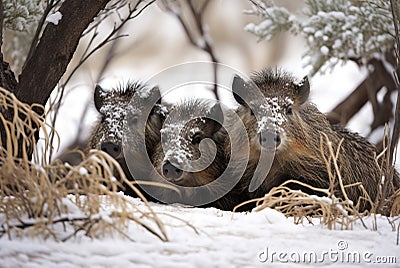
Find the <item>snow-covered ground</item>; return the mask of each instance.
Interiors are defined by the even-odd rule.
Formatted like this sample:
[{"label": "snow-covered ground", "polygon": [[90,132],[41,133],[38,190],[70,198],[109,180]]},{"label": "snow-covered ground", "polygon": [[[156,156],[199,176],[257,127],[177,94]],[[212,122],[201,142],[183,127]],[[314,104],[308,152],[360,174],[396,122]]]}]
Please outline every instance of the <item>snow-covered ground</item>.
[{"label": "snow-covered ground", "polygon": [[[372,231],[373,217],[363,218],[369,229],[364,228],[360,222],[354,224],[352,230],[330,230],[316,222],[312,225],[307,223],[295,225],[293,220],[272,209],[265,209],[259,212],[243,213],[233,213],[211,208],[188,208],[172,205],[153,204],[153,208],[165,224],[170,242],[163,242],[134,223],[130,224],[127,233],[134,241],[117,237],[92,240],[82,236],[62,242],[46,241],[35,239],[10,240],[4,235],[0,240],[0,267],[64,267],[176,267],[247,267],[292,265],[298,267],[307,267],[311,264],[325,267],[335,265],[348,267],[370,265],[374,267],[378,264],[391,262],[393,266],[400,267],[400,246],[396,244],[397,235],[385,217],[376,217],[378,231]],[[138,199],[131,200],[145,210],[143,203]],[[168,216],[178,217],[186,222]]]}]

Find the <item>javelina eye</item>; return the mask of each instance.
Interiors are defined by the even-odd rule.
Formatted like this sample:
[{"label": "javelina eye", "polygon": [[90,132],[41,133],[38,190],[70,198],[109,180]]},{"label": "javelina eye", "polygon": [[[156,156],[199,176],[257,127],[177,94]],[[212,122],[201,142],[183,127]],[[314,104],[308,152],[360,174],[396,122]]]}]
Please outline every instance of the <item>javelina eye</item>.
[{"label": "javelina eye", "polygon": [[202,138],[200,134],[201,133],[197,133],[193,135],[192,140],[192,144],[199,144],[201,142]]},{"label": "javelina eye", "polygon": [[138,120],[137,116],[131,116],[128,120],[128,124],[129,126],[133,126],[137,125],[138,121]]},{"label": "javelina eye", "polygon": [[292,115],[293,113],[292,107],[290,106],[289,106],[286,111],[287,116],[288,115]]}]

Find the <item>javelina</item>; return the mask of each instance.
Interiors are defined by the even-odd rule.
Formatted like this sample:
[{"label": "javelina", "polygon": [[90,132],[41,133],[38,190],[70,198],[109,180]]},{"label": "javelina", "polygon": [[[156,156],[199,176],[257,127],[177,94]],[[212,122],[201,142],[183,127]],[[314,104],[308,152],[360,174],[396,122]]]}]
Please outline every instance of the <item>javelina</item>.
[{"label": "javelina", "polygon": [[152,158],[153,165],[162,178],[175,186],[180,186],[180,195],[175,194],[174,192],[164,188],[159,188],[158,195],[162,195],[161,199],[166,200],[170,203],[174,202],[195,205],[202,205],[213,206],[221,209],[230,210],[237,204],[238,198],[231,194],[223,195],[228,192],[227,185],[223,179],[217,180],[226,169],[228,161],[226,151],[226,130],[222,126],[224,118],[222,110],[219,103],[214,104],[210,109],[208,102],[200,100],[188,100],[175,106],[170,112],[161,131],[161,139]]},{"label": "javelina", "polygon": [[[251,181],[255,166],[264,164],[258,162],[261,150],[273,150],[275,154],[272,165],[261,186],[253,195],[261,196],[268,192],[271,188],[291,179],[300,181],[316,187],[329,188],[329,177],[326,164],[321,154],[321,138],[325,134],[329,139],[335,151],[343,139],[339,151],[338,164],[344,185],[360,182],[374,202],[382,174],[375,158],[376,154],[375,147],[364,138],[337,125],[331,125],[323,114],[311,103],[307,101],[310,90],[310,85],[306,76],[301,82],[296,83],[294,77],[282,71],[274,71],[266,69],[252,75],[251,80],[247,82],[238,76],[235,76],[232,86],[235,99],[241,105],[237,111],[246,126],[248,133],[250,145],[250,160],[243,180]],[[346,189],[348,197],[356,204],[363,195],[359,187],[354,186]],[[245,98],[254,83],[265,98],[257,98],[246,101]],[[370,209],[370,204],[363,199],[360,204],[360,210]],[[325,144],[323,153],[326,159],[331,157]],[[336,196],[342,196],[339,188],[335,188]],[[398,181],[398,176],[396,172],[394,181]],[[332,167],[332,173],[336,170]],[[311,191],[307,192],[317,194]]]},{"label": "javelina", "polygon": [[[151,88],[139,82],[132,82],[112,90],[103,90],[99,85],[95,87],[94,98],[94,104],[101,117],[94,129],[88,143],[88,149],[96,149],[105,151],[115,159],[119,163],[128,179],[132,180],[132,175],[128,167],[133,167],[138,170],[147,170],[142,165],[153,152],[154,147],[158,142],[160,138],[160,131],[164,117],[167,111],[165,107],[160,104],[161,96],[158,87]],[[127,152],[123,152],[123,148],[129,148],[130,153],[135,156],[127,160],[125,157]],[[147,119],[145,109],[151,109]],[[134,194],[129,191],[129,187],[125,187],[128,191],[125,193]],[[123,141],[127,142],[124,146]]]}]

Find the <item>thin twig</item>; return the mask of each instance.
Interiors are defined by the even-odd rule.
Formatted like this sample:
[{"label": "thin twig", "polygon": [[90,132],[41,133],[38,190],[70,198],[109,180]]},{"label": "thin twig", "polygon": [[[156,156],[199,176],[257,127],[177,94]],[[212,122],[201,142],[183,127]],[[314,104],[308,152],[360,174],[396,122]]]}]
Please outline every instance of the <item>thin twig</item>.
[{"label": "thin twig", "polygon": [[215,55],[213,48],[210,43],[209,38],[205,30],[203,21],[202,19],[203,13],[209,2],[208,0],[207,0],[201,9],[200,12],[196,12],[196,11],[193,5],[192,1],[189,1],[189,6],[202,39],[204,43],[204,47],[201,48],[208,53],[211,58],[211,60],[214,64],[213,67],[214,83],[214,87],[213,89],[216,99],[219,100],[218,91],[217,92],[218,87],[217,84],[218,80],[217,73],[217,65],[218,61]]},{"label": "thin twig", "polygon": [[81,37],[83,37],[93,31],[93,29],[98,28],[100,24],[100,23],[113,14],[113,13],[109,11],[116,10],[117,10],[121,9],[126,6],[126,1],[124,0],[119,0],[109,6],[107,6],[98,14],[99,15],[96,17],[100,19],[96,20],[83,32]]},{"label": "thin twig", "polygon": [[[148,3],[140,10],[134,15],[133,15],[136,10],[137,12],[137,6],[143,1],[139,0],[132,10],[132,8],[131,7],[128,15],[118,26],[114,26],[113,30],[109,33],[107,37],[102,40],[99,44],[89,52],[86,54],[87,50],[88,52],[88,47],[87,49],[79,62],[72,71],[71,73],[66,80],[64,84],[64,86],[68,83],[77,70],[96,52],[107,44],[119,38],[127,36],[128,35],[121,35],[115,36],[128,21],[133,19],[137,17],[140,13],[155,1],[156,0],[153,0]],[[92,40],[96,37],[98,33],[94,33]]]},{"label": "thin twig", "polygon": [[[213,65],[213,75],[214,81],[213,92],[217,100],[219,100],[218,87],[218,76],[217,72],[218,66],[218,60],[216,56],[213,48],[211,44],[210,37],[208,36],[204,26],[203,19],[204,12],[210,1],[206,0],[198,12],[196,10],[191,0],[187,0],[187,4],[190,10],[190,14],[194,21],[198,32],[200,36],[200,40],[196,40],[195,33],[190,30],[189,22],[186,22],[181,12],[179,12],[171,7],[169,2],[166,0],[164,0],[163,3],[167,11],[175,15],[175,16],[179,21],[183,28],[185,33],[188,38],[190,43],[194,46],[204,51],[209,55],[211,60],[214,64]],[[180,11],[182,11],[182,7],[179,6]]]}]

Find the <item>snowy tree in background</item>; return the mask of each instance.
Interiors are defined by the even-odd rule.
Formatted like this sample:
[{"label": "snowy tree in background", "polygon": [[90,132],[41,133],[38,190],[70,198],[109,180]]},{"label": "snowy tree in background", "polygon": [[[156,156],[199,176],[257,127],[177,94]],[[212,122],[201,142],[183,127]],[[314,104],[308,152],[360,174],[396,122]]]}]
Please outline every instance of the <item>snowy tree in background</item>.
[{"label": "snowy tree in background", "polygon": [[253,6],[252,10],[245,11],[246,13],[260,17],[262,22],[247,24],[246,30],[255,34],[260,39],[270,40],[279,33],[283,31],[289,31],[293,34],[303,36],[307,43],[307,49],[304,55],[307,64],[312,66],[312,74],[329,69],[341,61],[353,60],[363,65],[373,58],[382,58],[385,52],[393,50],[395,33],[389,1],[373,0],[369,1],[349,0],[329,0],[325,1],[313,0],[307,0],[304,12],[305,18],[300,18],[282,7],[278,7],[270,0],[252,0]]},{"label": "snowy tree in background", "polygon": [[9,41],[4,43],[3,52],[11,64],[11,69],[16,72],[21,69],[22,65],[26,58],[33,38],[39,22],[44,13],[47,5],[46,0],[8,0],[3,1],[4,9],[4,20],[3,24],[4,30],[4,38]]},{"label": "snowy tree in background", "polygon": [[31,24],[37,23],[43,14],[46,4],[44,0],[19,0],[17,1],[7,0],[3,2],[4,6],[4,28],[15,31],[26,31],[31,28]]}]

